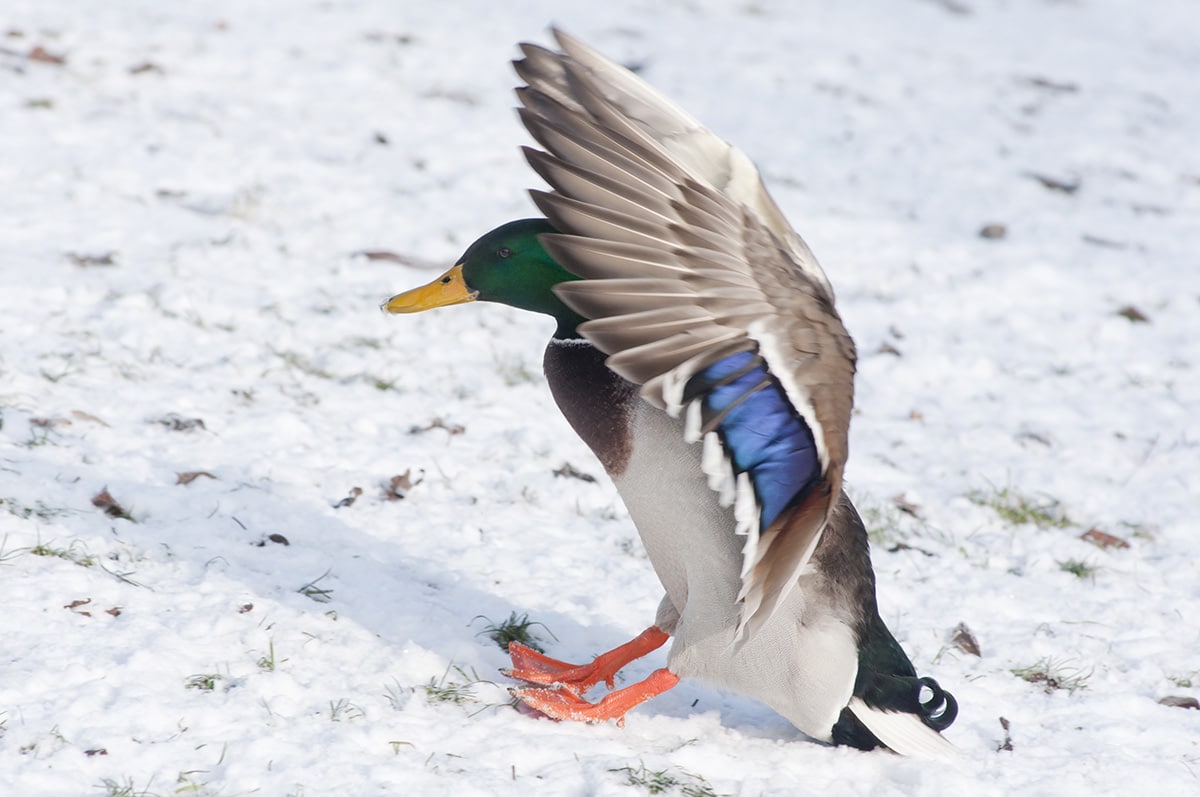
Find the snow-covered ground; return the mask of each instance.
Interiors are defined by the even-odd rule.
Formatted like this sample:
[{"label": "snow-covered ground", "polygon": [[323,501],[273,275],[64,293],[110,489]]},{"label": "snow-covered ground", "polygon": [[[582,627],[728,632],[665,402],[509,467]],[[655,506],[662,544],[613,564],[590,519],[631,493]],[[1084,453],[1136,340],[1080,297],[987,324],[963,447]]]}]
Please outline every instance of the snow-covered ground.
[{"label": "snow-covered ground", "polygon": [[[684,795],[1200,794],[1200,712],[1158,702],[1200,696],[1200,474],[1200,11],[1193,0],[1126,0],[608,1],[585,11],[536,0],[510,2],[7,0],[0,18],[0,793],[8,795],[643,795],[657,788]],[[527,139],[511,110],[517,40],[545,41],[552,21],[626,62],[756,159],[780,203],[823,261],[861,355],[848,484],[873,529],[882,613],[919,667],[958,695],[962,714],[947,735],[965,754],[960,768],[816,745],[760,705],[691,681],[630,713],[625,728],[552,723],[511,709],[488,625],[525,613],[550,654],[579,661],[629,638],[651,621],[660,589],[613,488],[554,408],[539,370],[549,320],[478,304],[409,317],[384,317],[376,308],[386,296],[427,280],[484,230],[534,211],[523,190],[538,184],[516,150]],[[978,639],[980,657],[954,644],[960,622]],[[660,665],[662,652],[628,669],[628,681]],[[565,462],[599,482],[554,475]]]}]

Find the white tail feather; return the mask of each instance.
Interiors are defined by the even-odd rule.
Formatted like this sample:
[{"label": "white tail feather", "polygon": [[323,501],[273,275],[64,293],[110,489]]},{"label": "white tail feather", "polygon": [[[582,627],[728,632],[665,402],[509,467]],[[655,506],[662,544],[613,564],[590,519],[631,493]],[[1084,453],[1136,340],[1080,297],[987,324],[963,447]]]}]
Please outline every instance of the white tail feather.
[{"label": "white tail feather", "polygon": [[957,748],[936,731],[928,727],[915,715],[904,712],[889,712],[873,708],[857,697],[852,697],[848,706],[857,719],[888,748],[901,755],[946,761],[960,760],[961,755]]}]

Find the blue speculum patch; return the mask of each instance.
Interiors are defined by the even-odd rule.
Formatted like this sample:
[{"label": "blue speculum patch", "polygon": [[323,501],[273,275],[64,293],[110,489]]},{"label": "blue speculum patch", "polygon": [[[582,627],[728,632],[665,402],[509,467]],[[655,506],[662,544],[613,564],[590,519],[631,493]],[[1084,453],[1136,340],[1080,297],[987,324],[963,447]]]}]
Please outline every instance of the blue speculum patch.
[{"label": "blue speculum patch", "polygon": [[686,387],[685,396],[702,396],[702,421],[706,426],[715,418],[719,418],[716,429],[732,462],[735,475],[748,471],[760,506],[760,528],[765,530],[819,478],[819,461],[812,431],[798,413],[757,352],[740,352],[719,361],[694,376]]}]

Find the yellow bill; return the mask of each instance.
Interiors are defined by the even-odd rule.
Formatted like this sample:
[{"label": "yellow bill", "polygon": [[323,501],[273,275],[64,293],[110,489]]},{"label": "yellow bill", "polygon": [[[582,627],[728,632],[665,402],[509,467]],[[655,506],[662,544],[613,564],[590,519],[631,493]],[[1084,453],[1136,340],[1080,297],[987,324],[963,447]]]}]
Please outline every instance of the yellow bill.
[{"label": "yellow bill", "polygon": [[478,291],[469,291],[462,274],[462,264],[457,264],[439,277],[425,285],[391,297],[382,307],[388,312],[398,314],[413,313],[435,308],[474,301],[478,295]]}]

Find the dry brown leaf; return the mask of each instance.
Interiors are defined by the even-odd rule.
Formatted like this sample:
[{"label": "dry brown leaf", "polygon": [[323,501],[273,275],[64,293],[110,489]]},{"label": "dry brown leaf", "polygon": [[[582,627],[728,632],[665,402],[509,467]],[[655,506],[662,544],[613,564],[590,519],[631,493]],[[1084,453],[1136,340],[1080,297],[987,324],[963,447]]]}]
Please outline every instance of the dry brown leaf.
[{"label": "dry brown leaf", "polygon": [[1081,182],[1078,178],[1073,180],[1057,178],[1031,172],[1028,176],[1036,180],[1047,189],[1071,195],[1077,192],[1081,186]]},{"label": "dry brown leaf", "polygon": [[78,419],[95,423],[111,428],[110,425],[98,417],[92,414],[79,410],[73,410],[71,414]]},{"label": "dry brown leaf", "polygon": [[893,505],[899,510],[914,517],[920,518],[919,511],[921,507],[907,499],[906,495],[902,493],[896,495],[891,498]]},{"label": "dry brown leaf", "polygon": [[130,520],[134,519],[129,514],[111,495],[105,487],[101,492],[97,493],[92,499],[92,504],[103,511],[110,517],[119,518]]},{"label": "dry brown leaf", "polygon": [[151,422],[157,423],[172,431],[193,431],[196,429],[206,429],[204,421],[199,418],[186,418],[175,413],[170,413],[160,418],[155,419]]},{"label": "dry brown leaf", "polygon": [[463,434],[465,431],[465,427],[458,424],[447,424],[441,417],[434,417],[427,425],[423,426],[414,425],[409,427],[409,434],[417,434],[429,431],[433,429],[442,429],[452,436]]},{"label": "dry brown leaf", "polygon": [[1006,237],[1007,233],[1007,229],[1006,225],[998,223],[990,223],[982,227],[979,232],[979,237],[986,239],[1002,239]]},{"label": "dry brown leaf", "polygon": [[117,617],[121,615],[122,611],[120,607],[113,607],[106,610],[105,609],[105,613],[113,617]]},{"label": "dry brown leaf", "polygon": [[91,597],[86,599],[76,599],[62,607],[84,616],[90,617],[92,616],[90,612],[81,609],[78,607],[89,605],[92,601]]},{"label": "dry brown leaf", "polygon": [[1200,710],[1200,702],[1195,697],[1185,696],[1168,696],[1160,699],[1158,703],[1165,706]]},{"label": "dry brown leaf", "polygon": [[36,45],[27,53],[27,58],[31,61],[56,65],[61,65],[65,63],[65,57],[61,55],[53,53],[47,50],[41,45]]},{"label": "dry brown leaf", "polygon": [[981,657],[981,650],[977,640],[974,635],[965,623],[960,622],[952,631],[952,642],[960,649],[966,653],[977,657]]},{"label": "dry brown leaf", "polygon": [[115,252],[110,251],[102,254],[81,254],[73,252],[67,252],[68,258],[76,265],[82,267],[111,266],[116,265]]},{"label": "dry brown leaf", "polygon": [[402,500],[410,489],[423,481],[423,471],[414,480],[410,468],[402,474],[393,476],[384,487],[385,497],[391,501]]},{"label": "dry brown leaf", "polygon": [[334,505],[335,509],[352,506],[357,499],[364,491],[359,487],[356,486],[352,488],[347,496]]},{"label": "dry brown leaf", "polygon": [[378,261],[398,263],[408,265],[412,264],[411,258],[386,250],[363,250],[355,253],[364,257],[370,261]]},{"label": "dry brown leaf", "polygon": [[218,478],[209,472],[205,471],[194,471],[190,472],[177,472],[177,485],[187,485],[201,477],[206,477],[214,480]]},{"label": "dry brown leaf", "polygon": [[561,466],[552,472],[557,477],[573,478],[590,483],[594,483],[597,481],[595,477],[585,472],[580,471],[568,462],[564,462]]},{"label": "dry brown leaf", "polygon": [[29,420],[31,426],[50,429],[54,428],[60,425],[71,425],[71,421],[65,418],[59,417],[50,418],[46,417],[34,417]]},{"label": "dry brown leaf", "polygon": [[1131,546],[1127,541],[1119,537],[1100,530],[1096,528],[1092,528],[1082,534],[1080,539],[1087,541],[1103,549],[1117,548],[1118,549],[1126,549]]},{"label": "dry brown leaf", "polygon": [[1004,731],[1004,739],[1000,746],[997,749],[997,751],[1013,751],[1012,741],[1010,731],[1010,721],[1003,717],[999,717],[999,721],[1003,731]]},{"label": "dry brown leaf", "polygon": [[244,614],[250,612],[254,608],[252,603],[247,603],[242,605],[238,609],[238,614]]},{"label": "dry brown leaf", "polygon": [[1132,304],[1123,306],[1116,313],[1133,323],[1147,323],[1151,320],[1148,315]]}]

